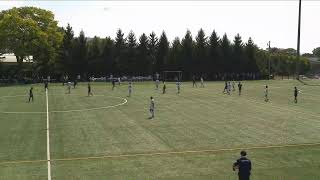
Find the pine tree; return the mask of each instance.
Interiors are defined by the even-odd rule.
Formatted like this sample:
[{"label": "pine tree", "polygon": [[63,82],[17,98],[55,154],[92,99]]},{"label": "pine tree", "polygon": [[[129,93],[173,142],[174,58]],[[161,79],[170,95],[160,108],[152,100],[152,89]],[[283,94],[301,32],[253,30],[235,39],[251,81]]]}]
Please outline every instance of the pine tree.
[{"label": "pine tree", "polygon": [[245,52],[247,60],[247,65],[245,70],[248,72],[257,72],[258,70],[257,64],[256,63],[255,54],[256,48],[251,38],[251,36],[248,40],[247,44],[246,42]]},{"label": "pine tree", "polygon": [[230,42],[226,34],[224,34],[220,44],[222,59],[221,58],[222,66],[222,71],[227,72],[225,73],[230,73],[233,71],[230,68],[232,64],[231,63],[231,47]]},{"label": "pine tree", "polygon": [[177,36],[173,41],[171,48],[170,47],[168,62],[166,64],[169,70],[183,70],[182,67],[183,63],[182,61],[181,54],[182,48],[180,40]]},{"label": "pine tree", "polygon": [[197,34],[196,39],[194,53],[193,63],[195,68],[197,72],[202,72],[202,73],[210,71],[207,65],[207,39],[203,30],[204,29],[200,29]]},{"label": "pine tree", "polygon": [[151,72],[151,62],[149,57],[148,44],[148,38],[144,33],[140,36],[139,40],[138,51],[138,55],[137,64],[136,62],[138,69],[137,67],[138,72],[142,73],[144,75],[149,75]]},{"label": "pine tree", "polygon": [[156,62],[157,46],[158,42],[158,38],[157,38],[155,33],[153,32],[149,35],[148,48],[149,52],[149,56],[151,63],[152,73],[155,73],[156,71],[155,66]]},{"label": "pine tree", "polygon": [[130,31],[127,38],[127,48],[126,59],[123,64],[123,69],[128,69],[124,72],[126,72],[126,74],[133,74],[138,75],[138,69],[136,61],[137,51],[137,44],[135,35],[133,31]]},{"label": "pine tree", "polygon": [[106,37],[105,40],[104,48],[102,54],[103,63],[102,67],[104,70],[102,72],[108,73],[104,75],[109,75],[111,73],[115,73],[116,66],[115,63],[113,56],[114,50],[114,42],[110,37]]},{"label": "pine tree", "polygon": [[122,68],[121,70],[122,65],[121,63],[125,60],[126,42],[126,40],[124,38],[124,34],[121,29],[118,29],[117,33],[116,34],[115,42],[114,57],[114,64],[115,68],[114,72],[116,72],[118,74],[123,72]]},{"label": "pine tree", "polygon": [[156,72],[160,72],[164,70],[165,70],[164,64],[167,60],[169,51],[169,43],[166,35],[164,31],[163,31],[160,37],[159,41],[157,45],[157,50],[158,50],[156,54],[156,62],[155,66]]},{"label": "pine tree", "polygon": [[213,31],[210,37],[209,42],[209,60],[208,65],[210,68],[212,73],[217,73],[222,72],[222,65],[223,65],[221,61],[220,43],[219,37],[217,35],[215,31]]},{"label": "pine tree", "polygon": [[243,66],[245,66],[243,48],[243,44],[241,38],[241,37],[238,33],[235,37],[232,52],[232,62],[231,66],[232,72],[237,73],[245,72],[244,71]]},{"label": "pine tree", "polygon": [[60,69],[61,73],[66,74],[72,74],[73,71],[74,73],[73,65],[72,52],[74,37],[74,33],[69,23],[65,29],[63,28],[64,33],[62,46],[61,47],[61,55],[57,65],[58,67],[56,68]]},{"label": "pine tree", "polygon": [[193,41],[191,33],[188,29],[183,39],[182,40],[182,58],[184,62],[183,63],[183,69],[187,72],[189,73],[189,77],[191,77],[194,72],[193,65]]}]

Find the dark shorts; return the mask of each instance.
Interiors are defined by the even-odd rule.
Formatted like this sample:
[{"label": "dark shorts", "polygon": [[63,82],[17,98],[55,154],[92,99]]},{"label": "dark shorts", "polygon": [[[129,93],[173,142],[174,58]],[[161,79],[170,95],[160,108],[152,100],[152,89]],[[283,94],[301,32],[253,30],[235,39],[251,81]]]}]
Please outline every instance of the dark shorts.
[{"label": "dark shorts", "polygon": [[239,179],[240,180],[250,180],[250,175],[238,175]]}]

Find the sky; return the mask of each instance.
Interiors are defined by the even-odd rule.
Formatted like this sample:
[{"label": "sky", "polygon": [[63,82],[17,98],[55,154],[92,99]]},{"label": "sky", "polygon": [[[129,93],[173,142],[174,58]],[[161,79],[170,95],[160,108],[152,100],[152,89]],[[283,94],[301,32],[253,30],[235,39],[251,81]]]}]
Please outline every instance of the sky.
[{"label": "sky", "polygon": [[[170,42],[176,37],[183,38],[187,30],[190,30],[194,38],[201,27],[208,37],[214,29],[221,38],[225,32],[231,41],[238,32],[241,36],[243,41],[247,41],[250,36],[260,48],[266,49],[268,41],[271,41],[271,47],[286,48],[297,48],[297,42],[298,6],[298,0],[282,1],[192,1],[84,1],[0,1],[0,10],[8,9],[13,7],[30,6],[34,6],[46,9],[52,11],[55,15],[55,19],[59,22],[59,26],[66,26],[69,22],[77,36],[82,29],[87,37],[92,37],[96,36],[103,37],[109,36],[114,38],[119,27],[127,35],[130,30],[134,32],[138,38],[142,33],[150,34],[153,30],[159,37],[164,29]],[[320,1],[310,1],[303,0],[302,5],[301,28],[301,53],[311,53],[313,49],[320,46],[320,24],[318,21],[320,17]]]}]

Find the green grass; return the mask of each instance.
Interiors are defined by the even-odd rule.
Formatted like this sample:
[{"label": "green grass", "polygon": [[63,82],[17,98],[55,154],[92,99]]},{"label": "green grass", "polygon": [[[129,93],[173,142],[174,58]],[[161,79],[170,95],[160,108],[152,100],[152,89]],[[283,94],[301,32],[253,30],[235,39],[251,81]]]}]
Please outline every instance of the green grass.
[{"label": "green grass", "polygon": [[[111,91],[111,83],[92,83],[93,97],[87,97],[86,83],[72,90],[71,94],[66,94],[66,88],[59,84],[50,84],[49,89],[50,145],[52,164],[52,178],[56,180],[73,180],[128,179],[132,180],[153,179],[169,180],[180,179],[236,179],[236,173],[231,170],[232,163],[239,156],[239,148],[247,149],[249,158],[253,161],[252,179],[272,179],[301,180],[320,179],[320,145],[257,149],[250,149],[250,147],[309,143],[320,143],[320,101],[319,86],[306,86],[295,80],[282,80],[277,81],[243,81],[243,94],[239,97],[236,90],[230,95],[222,94],[224,82],[208,82],[205,88],[192,88],[192,83],[182,83],[181,94],[177,95],[174,83],[167,84],[167,94],[163,95],[160,91],[155,91],[153,83],[134,83],[132,97],[127,97],[127,83]],[[47,179],[47,162],[37,162],[37,160],[46,160],[46,104],[45,93],[42,85],[35,85],[35,103],[26,103],[29,86],[0,87],[0,112],[34,112],[26,114],[13,114],[1,113],[0,120],[0,179]],[[154,95],[156,104],[156,118],[149,121],[149,97]],[[156,155],[153,153],[164,152],[217,150],[220,149],[236,149],[223,151]],[[301,91],[298,104],[293,104],[293,89],[296,85]],[[270,102],[264,102],[264,84],[269,84]],[[128,157],[119,156],[129,154],[154,154]],[[115,156],[106,158],[82,159],[88,157],[101,157],[103,156]],[[123,97],[129,101],[124,105],[113,107],[124,102]],[[18,163],[25,160],[36,162],[30,163]],[[81,110],[70,112],[57,112],[55,111]],[[19,161],[15,164],[3,163]],[[79,160],[71,158],[83,158]]]}]

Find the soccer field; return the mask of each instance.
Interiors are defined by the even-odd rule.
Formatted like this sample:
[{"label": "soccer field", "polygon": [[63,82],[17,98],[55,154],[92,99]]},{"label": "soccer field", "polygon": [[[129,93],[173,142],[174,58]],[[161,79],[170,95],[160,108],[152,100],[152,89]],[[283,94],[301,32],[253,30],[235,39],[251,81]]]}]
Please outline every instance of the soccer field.
[{"label": "soccer field", "polygon": [[[59,84],[50,84],[47,97],[43,85],[34,85],[34,103],[27,102],[30,85],[0,87],[0,179],[19,180],[39,180],[48,179],[48,153],[50,157],[51,177],[55,180],[99,180],[103,179],[122,180],[151,180],[237,179],[237,175],[232,169],[232,164],[239,156],[240,150],[245,149],[253,163],[252,180],[308,180],[320,178],[320,99],[319,86],[307,86],[295,80],[278,80],[276,81],[244,81],[242,95],[238,96],[237,90],[228,95],[222,93],[225,82],[207,82],[205,88],[192,88],[192,82],[183,82],[181,88],[181,94],[177,94],[175,83],[168,83],[166,95],[156,90],[153,83],[134,83],[132,96],[128,97],[128,84],[124,83],[111,91],[111,83],[92,83],[93,96],[87,98],[87,85],[83,82],[75,89],[71,89],[71,94],[66,94],[68,88]],[[155,97],[155,119],[149,120],[149,108],[150,96]],[[293,103],[293,89],[296,85],[301,92],[297,104]],[[264,87],[268,83],[270,102],[264,102]],[[47,131],[47,121],[49,121],[49,131]],[[51,148],[48,152],[47,140]]]}]

